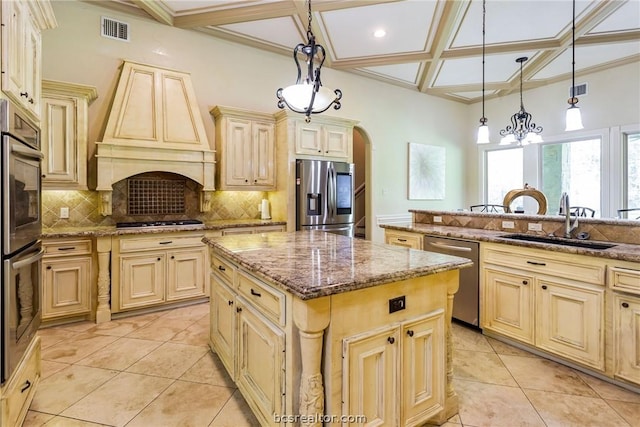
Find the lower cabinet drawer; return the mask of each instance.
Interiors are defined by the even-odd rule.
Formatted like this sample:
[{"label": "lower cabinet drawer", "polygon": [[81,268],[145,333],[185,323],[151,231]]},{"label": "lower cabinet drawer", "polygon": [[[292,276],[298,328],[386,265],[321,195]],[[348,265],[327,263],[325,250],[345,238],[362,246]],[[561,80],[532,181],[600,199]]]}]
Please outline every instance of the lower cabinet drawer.
[{"label": "lower cabinet drawer", "polygon": [[611,288],[617,290],[640,295],[640,264],[637,269],[614,266],[609,268],[609,283]]},{"label": "lower cabinet drawer", "polygon": [[36,386],[40,378],[40,338],[36,337],[30,346],[22,363],[18,366],[18,370],[10,381],[6,395],[6,405],[8,426],[17,426],[21,424],[32,400],[35,393]]},{"label": "lower cabinet drawer", "polygon": [[284,325],[285,319],[285,295],[281,293],[269,286],[263,284],[248,276],[241,272],[238,272],[238,292],[242,295],[249,301],[262,309],[265,315],[281,325]]}]

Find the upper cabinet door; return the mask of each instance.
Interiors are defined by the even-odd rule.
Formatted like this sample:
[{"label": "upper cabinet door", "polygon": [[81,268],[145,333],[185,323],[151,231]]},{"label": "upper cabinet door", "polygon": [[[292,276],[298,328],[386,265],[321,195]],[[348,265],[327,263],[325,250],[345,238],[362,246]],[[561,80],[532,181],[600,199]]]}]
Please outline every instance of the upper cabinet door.
[{"label": "upper cabinet door", "polygon": [[268,186],[272,187],[275,186],[275,140],[274,131],[275,125],[272,123],[254,122],[252,129],[252,177],[254,185]]}]

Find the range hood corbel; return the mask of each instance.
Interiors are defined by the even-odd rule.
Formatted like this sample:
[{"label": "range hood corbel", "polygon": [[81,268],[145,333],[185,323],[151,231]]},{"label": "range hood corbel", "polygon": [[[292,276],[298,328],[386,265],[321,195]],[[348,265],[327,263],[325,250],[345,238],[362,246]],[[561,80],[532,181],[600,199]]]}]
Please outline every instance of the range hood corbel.
[{"label": "range hood corbel", "polygon": [[96,142],[97,176],[96,190],[100,193],[100,213],[105,216],[112,214],[112,187],[114,183],[139,173],[159,171],[176,173],[187,177],[200,184],[200,211],[205,212],[210,210],[212,197],[215,190],[215,152],[210,147],[189,74],[173,70],[131,62],[124,61],[102,142]]}]

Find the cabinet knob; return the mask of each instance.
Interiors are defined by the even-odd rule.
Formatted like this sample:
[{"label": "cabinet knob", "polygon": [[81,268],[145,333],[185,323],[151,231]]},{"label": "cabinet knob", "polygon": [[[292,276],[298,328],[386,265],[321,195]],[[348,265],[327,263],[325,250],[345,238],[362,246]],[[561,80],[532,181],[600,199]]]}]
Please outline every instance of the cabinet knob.
[{"label": "cabinet knob", "polygon": [[42,174],[42,176],[41,176],[43,179],[46,178],[46,174]]},{"label": "cabinet knob", "polygon": [[161,258],[159,257],[158,256],[157,261],[161,261]]},{"label": "cabinet knob", "polygon": [[623,308],[628,308],[629,306],[629,304],[625,302],[624,302],[621,304]]},{"label": "cabinet knob", "polygon": [[328,154],[330,152],[328,150],[324,152]]},{"label": "cabinet knob", "polygon": [[254,183],[257,183],[258,182],[257,178],[255,181],[254,179]]},{"label": "cabinet knob", "polygon": [[387,341],[391,344],[394,344],[395,340],[395,338],[393,337],[388,337]]},{"label": "cabinet knob", "polygon": [[248,183],[248,179],[245,179],[245,183]]},{"label": "cabinet knob", "polygon": [[546,285],[542,285],[542,289],[546,290],[547,288],[547,286]]},{"label": "cabinet knob", "polygon": [[413,330],[409,330],[408,329],[407,334],[409,337],[413,337],[414,333],[414,331]]},{"label": "cabinet knob", "polygon": [[318,153],[321,153],[323,151],[319,150],[318,149]]},{"label": "cabinet knob", "polygon": [[526,280],[522,280],[522,284],[524,285],[528,285],[528,281]]},{"label": "cabinet knob", "polygon": [[52,269],[52,265],[51,267],[50,265],[46,267],[47,270],[51,270]]},{"label": "cabinet knob", "polygon": [[175,255],[174,257],[172,254],[171,259],[175,259]]},{"label": "cabinet knob", "polygon": [[31,98],[27,101],[31,104],[34,104],[34,102],[33,98]]}]

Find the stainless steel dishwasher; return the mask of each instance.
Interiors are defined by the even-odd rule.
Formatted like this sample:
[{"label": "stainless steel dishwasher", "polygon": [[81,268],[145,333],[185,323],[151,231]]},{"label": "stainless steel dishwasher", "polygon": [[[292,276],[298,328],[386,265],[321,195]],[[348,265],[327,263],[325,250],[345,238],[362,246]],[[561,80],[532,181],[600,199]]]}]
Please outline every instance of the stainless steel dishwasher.
[{"label": "stainless steel dishwasher", "polygon": [[453,310],[452,317],[458,320],[473,326],[479,327],[479,246],[478,242],[452,238],[425,236],[424,241],[424,250],[427,251],[457,256],[470,259],[474,262],[473,266],[466,268],[460,269],[460,283],[458,292],[454,296]]}]

